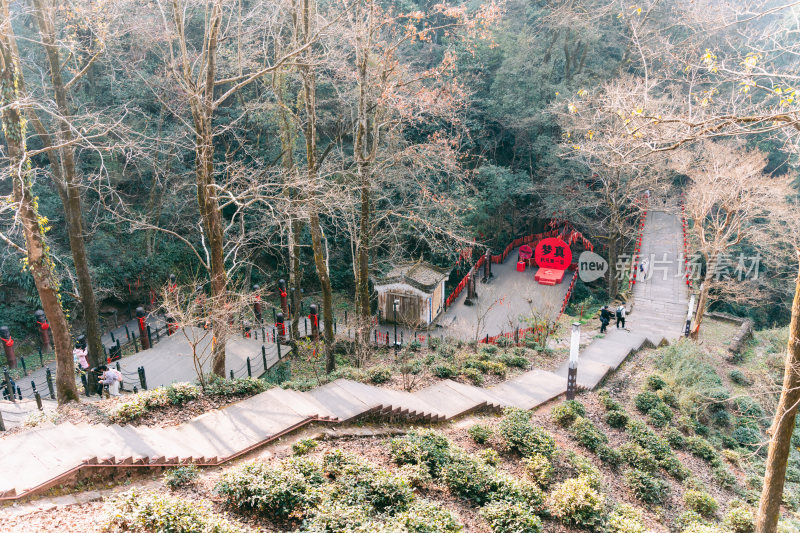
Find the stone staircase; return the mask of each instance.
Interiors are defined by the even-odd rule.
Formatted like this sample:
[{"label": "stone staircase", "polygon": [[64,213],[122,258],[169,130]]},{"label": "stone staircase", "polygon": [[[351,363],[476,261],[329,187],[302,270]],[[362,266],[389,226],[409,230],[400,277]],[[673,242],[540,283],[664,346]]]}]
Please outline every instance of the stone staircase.
[{"label": "stone staircase", "polygon": [[376,387],[341,378],[307,393],[275,388],[222,409],[211,411],[178,426],[165,428],[114,425],[106,426],[66,423],[55,425],[49,424],[0,440],[0,499],[11,500],[37,493],[66,481],[79,470],[92,468],[179,465],[183,464],[216,465],[230,460],[309,423],[343,423],[365,416],[393,416],[421,422],[441,422],[480,409],[499,409],[509,406],[532,408],[564,393],[567,380],[549,372],[534,370],[496,387],[485,389],[446,380],[414,393]]},{"label": "stone staircase", "polygon": [[[424,422],[441,422],[481,409],[495,410],[510,406],[532,409],[566,392],[566,364],[554,373],[536,369],[487,389],[445,380],[413,393],[371,386],[342,378],[306,393],[275,388],[224,408],[206,413],[178,426],[167,428],[78,424],[48,424],[26,432],[0,439],[0,500],[13,500],[32,495],[69,481],[82,469],[121,467],[159,467],[184,464],[215,465],[228,461],[310,423],[345,423],[364,416],[389,416]],[[675,278],[680,235],[677,219],[664,213],[651,213],[645,227],[643,253],[674,253],[670,275],[647,280],[634,286],[635,305],[626,330],[610,327],[607,335],[594,341],[583,350],[579,360],[578,384],[593,389],[630,354],[646,346],[656,346],[675,340],[682,334],[688,292],[682,278]]]}]

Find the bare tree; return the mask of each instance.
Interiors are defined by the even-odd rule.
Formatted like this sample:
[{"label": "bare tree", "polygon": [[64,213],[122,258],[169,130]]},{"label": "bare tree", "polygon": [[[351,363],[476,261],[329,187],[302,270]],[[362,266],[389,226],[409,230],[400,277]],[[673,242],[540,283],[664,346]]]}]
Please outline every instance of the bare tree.
[{"label": "bare tree", "polygon": [[38,200],[31,191],[33,174],[26,145],[26,132],[25,121],[22,116],[23,110],[22,77],[15,37],[11,25],[11,18],[6,0],[0,0],[0,13],[2,20],[0,27],[0,108],[2,112],[2,125],[8,148],[9,176],[13,185],[13,200],[7,203],[16,208],[15,217],[22,227],[25,241],[24,248],[14,243],[9,237],[2,235],[2,239],[15,250],[26,255],[27,265],[32,275],[44,309],[50,321],[55,347],[57,365],[56,376],[57,394],[59,405],[78,400],[78,396],[72,360],[72,345],[67,320],[61,305],[58,280],[55,273],[55,267],[45,240],[47,220],[38,214]]}]

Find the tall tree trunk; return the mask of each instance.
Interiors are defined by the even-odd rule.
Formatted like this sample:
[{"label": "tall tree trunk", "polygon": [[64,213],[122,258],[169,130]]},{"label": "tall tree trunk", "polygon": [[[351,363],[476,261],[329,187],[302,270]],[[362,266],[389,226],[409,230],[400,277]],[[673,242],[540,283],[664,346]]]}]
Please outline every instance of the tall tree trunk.
[{"label": "tall tree trunk", "polygon": [[358,259],[356,298],[358,314],[358,321],[359,341],[365,349],[369,344],[371,311],[370,306],[369,277],[369,258],[371,235],[371,211],[370,184],[366,165],[359,165],[359,173],[361,177],[361,192],[360,223],[357,255]]},{"label": "tall tree trunk", "polygon": [[18,215],[25,236],[28,267],[33,277],[44,310],[48,317],[53,335],[57,366],[56,371],[56,384],[58,403],[62,404],[79,400],[73,369],[72,346],[68,325],[62,308],[52,261],[48,254],[45,241],[43,223],[36,209],[36,200],[31,189],[30,163],[25,152],[25,127],[20,108],[13,104],[20,100],[19,88],[22,84],[22,73],[19,66],[17,49],[11,27],[7,0],[0,0],[0,6],[3,19],[0,35],[0,106],[2,110],[2,124],[8,148],[14,200],[18,205]]},{"label": "tall tree trunk", "polygon": [[698,302],[694,319],[694,327],[691,333],[691,338],[696,338],[699,334],[699,329],[705,314],[711,282],[713,275],[713,261],[717,261],[715,256],[710,256],[710,258],[706,265],[706,271],[699,295]]},{"label": "tall tree trunk", "polygon": [[609,275],[608,286],[609,297],[613,299],[617,297],[619,293],[619,282],[617,269],[618,253],[618,247],[620,240],[619,236],[615,233],[608,237],[608,277]]},{"label": "tall tree trunk", "polygon": [[312,211],[309,224],[312,240],[312,244],[315,263],[322,291],[324,328],[324,338],[326,354],[326,372],[329,373],[335,370],[335,359],[333,351],[333,341],[334,337],[333,328],[333,319],[332,292],[329,274],[322,241],[322,231],[318,213]]},{"label": "tall tree trunk", "polygon": [[776,533],[784,486],[788,458],[791,448],[791,439],[795,425],[795,419],[800,401],[800,274],[796,280],[795,294],[793,301],[785,366],[785,371],[782,391],[772,425],[769,431],[771,436],[765,468],[765,475],[761,497],[756,519],[756,533]]},{"label": "tall tree trunk", "polygon": [[301,309],[301,297],[302,273],[300,251],[300,236],[302,232],[302,222],[296,218],[291,221],[291,230],[289,242],[290,267],[289,280],[290,288],[295,289],[292,292],[292,316],[291,331],[293,343],[299,341],[299,325]]},{"label": "tall tree trunk", "polygon": [[98,309],[93,287],[93,282],[88,262],[84,236],[83,212],[80,191],[80,181],[77,174],[74,156],[73,137],[68,119],[71,114],[67,100],[67,89],[61,74],[62,65],[55,37],[54,20],[54,6],[47,0],[33,0],[35,16],[46,54],[57,107],[62,118],[59,122],[58,141],[62,146],[58,151],[60,161],[51,161],[51,165],[60,167],[56,175],[60,174],[63,180],[67,201],[64,206],[68,230],[69,241],[78,282],[78,288],[85,319],[89,361],[92,366],[97,366],[104,360]]}]

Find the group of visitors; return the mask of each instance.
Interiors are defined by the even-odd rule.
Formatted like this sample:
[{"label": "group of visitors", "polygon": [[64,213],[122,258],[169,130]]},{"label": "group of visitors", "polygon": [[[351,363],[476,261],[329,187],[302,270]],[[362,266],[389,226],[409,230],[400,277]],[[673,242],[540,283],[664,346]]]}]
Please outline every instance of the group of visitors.
[{"label": "group of visitors", "polygon": [[603,306],[600,312],[600,318],[601,324],[600,333],[606,333],[607,327],[610,323],[612,319],[616,318],[616,328],[625,328],[625,324],[627,311],[623,303],[621,304],[612,312],[607,305]]},{"label": "group of visitors", "polygon": [[109,395],[114,396],[120,396],[119,392],[123,377],[121,372],[106,365],[100,365],[95,368],[90,370],[87,355],[88,351],[85,337],[83,335],[78,338],[73,351],[73,356],[76,367],[76,371],[80,374],[86,374],[93,373],[97,378],[97,393],[101,396],[106,389]]}]

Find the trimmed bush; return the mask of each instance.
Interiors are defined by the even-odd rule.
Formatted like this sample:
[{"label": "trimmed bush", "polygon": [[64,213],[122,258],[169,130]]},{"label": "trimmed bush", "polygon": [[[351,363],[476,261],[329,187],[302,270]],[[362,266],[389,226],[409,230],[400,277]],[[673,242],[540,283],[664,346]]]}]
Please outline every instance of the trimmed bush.
[{"label": "trimmed bush", "polygon": [[717,453],[713,446],[703,437],[694,436],[686,438],[686,446],[687,450],[697,457],[710,462],[711,461],[717,458]]},{"label": "trimmed bush", "polygon": [[693,523],[683,530],[681,533],[719,533],[719,530],[715,527],[699,523]]},{"label": "trimmed bush", "polygon": [[739,445],[746,448],[754,448],[758,446],[761,441],[761,436],[759,430],[749,427],[737,427],[731,435],[735,442]]},{"label": "trimmed bush", "polygon": [[423,488],[428,486],[433,480],[427,466],[423,464],[408,464],[401,466],[398,470],[398,474],[407,479],[413,488]]},{"label": "trimmed bush", "polygon": [[199,397],[201,393],[200,387],[190,383],[173,383],[166,388],[166,393],[171,404],[176,405],[182,405]]},{"label": "trimmed bush", "polygon": [[572,426],[573,433],[576,439],[581,445],[594,452],[602,445],[607,443],[608,439],[605,434],[600,431],[589,419],[582,417],[578,417],[574,422]]},{"label": "trimmed bush", "polygon": [[390,440],[390,454],[394,462],[399,465],[410,464],[424,464],[434,478],[439,476],[444,466],[450,462],[452,454],[450,441],[443,434],[430,430],[411,431],[404,437]]},{"label": "trimmed bush", "polygon": [[653,374],[647,377],[646,384],[647,388],[651,391],[659,391],[666,388],[667,384],[665,380],[659,374]]},{"label": "trimmed bush", "polygon": [[675,526],[674,529],[682,531],[697,524],[700,525],[708,525],[708,522],[700,515],[694,511],[688,510],[679,515],[675,522]]},{"label": "trimmed bush", "polygon": [[449,379],[454,377],[458,375],[458,370],[450,365],[444,364],[440,364],[433,367],[432,372],[435,376],[444,379]]},{"label": "trimmed bush", "polygon": [[153,531],[179,533],[244,533],[243,529],[230,522],[222,515],[216,514],[197,502],[153,492],[142,492],[131,490],[107,499],[103,531],[124,531],[140,533],[148,533]]},{"label": "trimmed bush", "polygon": [[545,498],[544,494],[540,488],[535,484],[524,480],[520,480],[506,474],[499,473],[496,478],[496,489],[491,498],[492,501],[504,501],[522,503],[528,508],[537,513],[544,509]]},{"label": "trimmed bush", "polygon": [[492,531],[496,533],[540,533],[542,530],[542,524],[541,519],[532,512],[533,511],[520,503],[508,502],[495,502],[484,507],[480,510],[480,514],[489,524]]},{"label": "trimmed bush", "polygon": [[540,454],[548,458],[551,457],[556,448],[555,440],[549,433],[540,427],[532,425],[530,412],[521,409],[511,408],[504,411],[504,417],[501,421],[498,428],[499,434],[509,449],[516,452],[525,457],[535,454]]},{"label": "trimmed bush", "polygon": [[491,438],[493,434],[493,430],[489,427],[478,424],[475,424],[469,428],[468,431],[469,436],[478,444],[486,444]]},{"label": "trimmed bush", "polygon": [[391,380],[392,374],[391,369],[386,366],[378,366],[373,368],[368,371],[369,381],[374,384],[380,384],[385,383]]},{"label": "trimmed bush", "polygon": [[684,501],[687,507],[692,510],[705,517],[712,517],[716,511],[718,507],[716,500],[707,492],[698,490],[687,490],[684,494]]},{"label": "trimmed bush", "polygon": [[636,443],[625,443],[619,449],[625,462],[636,469],[651,473],[656,471],[658,467],[658,463],[651,453]]},{"label": "trimmed bush", "polygon": [[603,477],[601,473],[588,458],[570,451],[568,454],[568,461],[570,466],[574,470],[578,477],[582,478],[590,484],[594,488],[599,490],[601,486]]},{"label": "trimmed bush", "polygon": [[195,464],[188,465],[169,469],[164,473],[163,478],[164,483],[170,488],[172,489],[193,484],[200,472]]},{"label": "trimmed bush", "polygon": [[298,456],[305,455],[312,451],[318,447],[318,442],[311,438],[306,438],[296,442],[292,446],[292,450],[294,455]]},{"label": "trimmed bush", "polygon": [[660,397],[655,392],[649,391],[644,391],[635,396],[634,401],[637,409],[643,414],[647,414],[654,408],[663,403]]},{"label": "trimmed bush", "polygon": [[659,461],[659,465],[671,476],[676,480],[681,481],[690,477],[691,473],[680,461],[674,454]]},{"label": "trimmed bush", "polygon": [[636,498],[646,503],[659,503],[664,500],[669,491],[669,485],[661,479],[647,472],[636,469],[631,469],[626,472],[624,477],[626,486],[632,491]]},{"label": "trimmed bush", "polygon": [[726,526],[730,529],[732,533],[753,533],[755,530],[755,525],[754,514],[752,510],[746,507],[740,505],[738,506],[731,506],[731,507],[726,514],[724,522]]},{"label": "trimmed bush", "polygon": [[446,485],[452,493],[462,498],[472,501],[478,505],[482,505],[488,502],[498,487],[497,476],[495,469],[481,461],[472,458],[464,454],[453,459],[444,469],[443,477]]},{"label": "trimmed bush", "polygon": [[[365,493],[366,499],[377,512],[390,514],[392,515],[407,510],[414,498],[414,494],[409,481],[400,476],[381,470],[377,470],[365,483]],[[344,483],[349,483],[346,479]]]},{"label": "trimmed bush", "polygon": [[461,373],[463,377],[475,385],[482,385],[484,380],[483,376],[479,370],[475,368],[464,368]]},{"label": "trimmed bush", "polygon": [[[228,379],[216,378],[206,386],[205,394],[212,396],[223,396],[227,397],[234,396],[251,396],[265,391],[268,387],[267,383],[259,379],[250,377],[242,377],[244,378]],[[309,390],[317,385],[315,381],[309,381],[307,384],[299,386],[296,390]],[[285,388],[295,388],[287,386],[291,383],[286,382],[281,385]]]},{"label": "trimmed bush", "polygon": [[499,360],[507,366],[516,368],[525,369],[529,367],[530,361],[525,357],[521,355],[516,355],[504,354],[499,357]]},{"label": "trimmed bush", "polygon": [[647,533],[647,528],[643,525],[641,515],[637,512],[635,508],[626,504],[620,504],[609,514],[606,530],[607,533]]},{"label": "trimmed bush", "polygon": [[301,518],[320,501],[320,496],[302,475],[295,471],[283,469],[273,469],[262,463],[254,462],[227,472],[221,478],[215,488],[216,492],[224,497],[228,506],[240,511],[253,512],[276,521],[285,521],[291,518]]},{"label": "trimmed bush", "polygon": [[661,428],[665,427],[669,424],[673,417],[672,410],[663,402],[652,408],[648,413],[648,420],[653,426]]},{"label": "trimmed bush", "polygon": [[428,502],[418,501],[411,506],[412,507],[396,516],[393,523],[409,533],[458,533],[462,531],[462,526],[453,514],[437,505]]},{"label": "trimmed bush", "polygon": [[349,505],[343,501],[327,499],[317,509],[313,510],[313,516],[303,522],[303,533],[348,533],[354,531],[362,531],[362,526],[371,527],[372,524],[365,507]]},{"label": "trimmed bush", "polygon": [[590,481],[582,476],[581,477],[569,479],[557,485],[548,499],[548,506],[552,516],[567,525],[593,530],[602,530],[604,519],[605,500],[604,496],[591,486]]},{"label": "trimmed bush", "polygon": [[325,482],[324,473],[321,465],[319,462],[307,457],[293,457],[283,461],[282,464],[285,468],[292,470],[298,473],[308,482],[313,485],[321,485]]},{"label": "trimmed bush", "polygon": [[615,468],[622,464],[623,460],[623,457],[620,451],[605,444],[601,444],[595,452],[599,459],[613,468]]},{"label": "trimmed bush", "polygon": [[611,397],[607,390],[603,389],[598,394],[602,404],[607,411],[624,411],[624,407],[618,402]]},{"label": "trimmed bush", "polygon": [[736,476],[721,462],[715,462],[712,466],[712,478],[722,487],[728,489],[732,489],[736,486],[737,480]]},{"label": "trimmed bush", "polygon": [[605,421],[610,427],[618,429],[625,427],[627,424],[629,419],[629,415],[625,411],[619,410],[609,410],[605,415]]},{"label": "trimmed bush", "polygon": [[525,467],[528,475],[540,488],[546,488],[551,482],[553,474],[553,467],[549,459],[542,455],[538,454],[534,454],[525,461]]},{"label": "trimmed bush", "polygon": [[664,436],[669,444],[673,449],[682,449],[685,444],[685,439],[682,433],[677,429],[673,427],[668,427],[664,432]]},{"label": "trimmed bush", "polygon": [[579,402],[575,400],[568,400],[552,409],[551,414],[551,418],[553,422],[562,427],[565,428],[569,427],[578,417],[584,417],[586,413],[585,407]]}]

